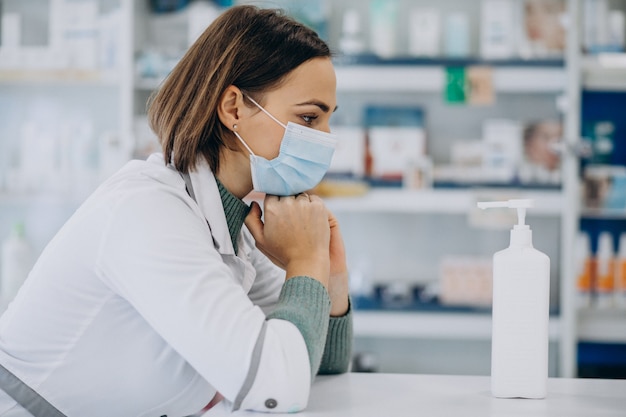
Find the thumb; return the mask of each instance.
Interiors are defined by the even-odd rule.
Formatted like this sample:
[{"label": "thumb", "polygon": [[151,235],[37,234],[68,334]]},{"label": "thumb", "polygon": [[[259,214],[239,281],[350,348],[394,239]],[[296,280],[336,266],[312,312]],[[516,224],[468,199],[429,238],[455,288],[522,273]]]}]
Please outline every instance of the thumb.
[{"label": "thumb", "polygon": [[257,242],[263,242],[263,237],[264,225],[261,219],[262,213],[260,206],[257,202],[252,202],[251,209],[249,213],[245,219],[245,224]]}]

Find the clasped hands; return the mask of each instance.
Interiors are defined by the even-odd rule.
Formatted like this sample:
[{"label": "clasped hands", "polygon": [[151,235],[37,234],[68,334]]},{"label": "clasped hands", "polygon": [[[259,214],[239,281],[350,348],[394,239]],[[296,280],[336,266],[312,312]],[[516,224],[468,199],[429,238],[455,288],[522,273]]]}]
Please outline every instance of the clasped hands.
[{"label": "clasped hands", "polygon": [[331,300],[331,315],[338,316],[345,314],[348,308],[348,277],[345,250],[338,222],[333,214],[328,210],[320,197],[303,193],[294,196],[282,197],[270,195],[265,196],[263,213],[258,203],[253,202],[245,223],[255,239],[257,248],[269,258],[272,262],[286,271],[286,279],[301,275],[305,275],[317,280],[328,289]]}]

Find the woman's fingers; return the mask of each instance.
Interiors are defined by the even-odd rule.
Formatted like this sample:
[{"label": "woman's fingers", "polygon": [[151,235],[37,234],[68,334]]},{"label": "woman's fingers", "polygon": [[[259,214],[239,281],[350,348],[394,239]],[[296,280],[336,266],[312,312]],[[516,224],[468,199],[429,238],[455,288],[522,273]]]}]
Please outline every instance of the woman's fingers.
[{"label": "woman's fingers", "polygon": [[254,203],[245,221],[246,225],[255,239],[257,247],[277,265],[287,270],[289,266],[298,265],[298,271],[304,272],[309,271],[320,276],[320,271],[314,270],[313,266],[329,264],[329,254],[330,230],[327,212],[323,202],[319,197],[302,193],[295,196],[284,197],[266,196],[264,203],[263,216],[262,221],[260,207]]},{"label": "woman's fingers", "polygon": [[264,225],[261,219],[262,213],[260,206],[257,202],[252,202],[250,211],[245,219],[245,223],[247,227],[255,239],[256,240],[262,239]]}]

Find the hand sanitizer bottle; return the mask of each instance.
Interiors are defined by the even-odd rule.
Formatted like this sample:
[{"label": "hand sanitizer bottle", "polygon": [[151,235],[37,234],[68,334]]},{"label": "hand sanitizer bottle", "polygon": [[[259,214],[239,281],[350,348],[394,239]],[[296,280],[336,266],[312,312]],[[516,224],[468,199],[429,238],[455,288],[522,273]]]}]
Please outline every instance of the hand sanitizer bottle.
[{"label": "hand sanitizer bottle", "polygon": [[533,206],[532,200],[509,200],[504,202],[478,203],[479,208],[509,207],[517,209],[519,223],[510,231],[510,246],[494,254],[493,259],[492,353],[491,358],[491,389],[493,397],[506,398],[545,398],[547,389],[548,363],[549,286],[550,261],[548,256],[532,247],[532,232],[525,222],[526,209]]}]

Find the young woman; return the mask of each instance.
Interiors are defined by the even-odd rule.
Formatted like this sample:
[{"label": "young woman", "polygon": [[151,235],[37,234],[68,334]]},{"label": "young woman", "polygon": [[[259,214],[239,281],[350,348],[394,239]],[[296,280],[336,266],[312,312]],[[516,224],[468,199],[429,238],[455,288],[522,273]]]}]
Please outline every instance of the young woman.
[{"label": "young woman", "polygon": [[[305,193],[319,181],[329,165],[336,139],[329,131],[329,119],[336,106],[336,81],[328,47],[314,32],[276,11],[240,5],[229,9],[198,38],[150,102],[149,119],[163,146],[163,153],[150,156],[147,161],[132,161],[102,185],[82,205],[47,246],[18,295],[0,320],[0,416],[44,415],[91,416],[183,416],[193,414],[224,399],[230,408],[291,413],[306,408],[311,381],[317,373],[346,372],[351,354],[351,320],[344,249],[337,222],[318,197]],[[241,200],[253,190],[266,193],[263,210],[254,202],[250,208]]]}]

